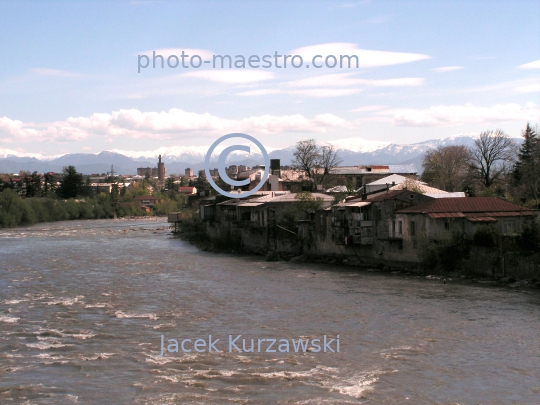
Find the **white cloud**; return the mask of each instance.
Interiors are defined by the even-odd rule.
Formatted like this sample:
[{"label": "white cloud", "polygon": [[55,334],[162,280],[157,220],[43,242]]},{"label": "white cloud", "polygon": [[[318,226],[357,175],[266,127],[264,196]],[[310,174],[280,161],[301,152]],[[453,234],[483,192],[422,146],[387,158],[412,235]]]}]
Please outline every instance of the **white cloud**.
[{"label": "white cloud", "polygon": [[438,73],[444,73],[457,70],[463,69],[463,66],[448,66],[446,67],[442,67],[431,69],[432,70]]},{"label": "white cloud", "polygon": [[334,97],[345,96],[359,93],[364,90],[360,89],[350,89],[328,88],[314,88],[310,89],[291,90],[281,89],[263,89],[241,92],[235,94],[241,96],[257,96],[275,94],[280,94],[299,95],[303,96],[321,98]]},{"label": "white cloud", "polygon": [[[317,59],[318,64],[324,63],[324,59],[331,54],[336,57],[339,63],[341,55],[356,56],[358,59],[358,67],[362,68],[369,67],[374,67],[395,65],[423,60],[432,58],[430,56],[422,54],[384,51],[368,50],[358,48],[356,44],[350,43],[329,43],[325,44],[321,44],[304,47],[293,50],[288,54],[295,55],[301,55],[305,63],[311,65],[313,56],[322,55],[323,59]],[[356,59],[350,63],[356,68]],[[343,59],[344,66],[347,66],[347,59]]]},{"label": "white cloud", "polygon": [[282,86],[287,87],[335,87],[358,86],[358,85],[380,87],[386,87],[417,86],[422,85],[425,79],[421,78],[405,78],[383,79],[362,79],[354,77],[355,73],[340,73],[338,74],[332,74],[315,76],[307,78],[283,83]]},{"label": "white cloud", "polygon": [[134,109],[123,109],[110,113],[96,113],[86,117],[71,117],[64,121],[36,125],[32,124],[27,125],[20,121],[12,120],[6,117],[0,118],[0,139],[7,142],[31,142],[56,141],[61,142],[101,137],[108,143],[116,137],[121,137],[135,139],[163,139],[178,138],[184,135],[191,137],[195,135],[200,136],[212,136],[234,132],[240,132],[267,135],[291,132],[325,133],[332,128],[348,128],[354,124],[332,114],[321,114],[309,119],[299,114],[282,116],[264,115],[238,119],[226,119],[206,113],[200,113],[188,112],[180,109],[158,112],[145,112]]},{"label": "white cloud", "polygon": [[382,105],[367,105],[369,106],[363,106],[349,111],[354,112],[366,112],[383,110],[386,107]]},{"label": "white cloud", "polygon": [[274,94],[280,93],[280,89],[257,89],[259,90],[254,90],[237,93],[236,94],[236,95],[241,96],[256,96]]},{"label": "white cloud", "polygon": [[[389,87],[418,86],[423,84],[424,78],[408,78],[382,79],[376,80],[355,78],[353,73],[339,73],[337,74],[331,74],[315,76],[297,80],[280,83],[278,88],[253,90],[237,93],[237,95],[244,96],[256,96],[282,93],[280,94],[302,95],[310,97],[335,97],[356,94],[364,90],[359,86],[368,87]],[[352,87],[356,88],[339,88],[342,87]]]},{"label": "white cloud", "polygon": [[515,88],[515,91],[519,93],[527,93],[540,92],[540,83],[532,83],[524,86],[520,86]]},{"label": "white cloud", "polygon": [[532,62],[528,63],[518,66],[518,68],[525,69],[540,69],[540,60],[539,60]]},{"label": "white cloud", "polygon": [[316,88],[314,89],[309,89],[297,90],[286,92],[295,95],[300,95],[319,98],[334,97],[345,96],[349,95],[356,94],[362,91],[362,89],[346,89],[324,88]]},{"label": "white cloud", "polygon": [[[181,59],[182,51],[187,56],[185,60],[186,64],[189,64],[189,60],[192,56],[196,55],[200,56],[203,60],[211,60],[213,55],[213,51],[203,49],[171,48],[163,48],[161,49],[149,50],[138,53],[138,55],[145,55],[153,59],[154,51],[156,55],[160,55],[164,58],[166,64],[166,59],[170,56],[174,55],[178,57],[181,63]],[[156,61],[156,67],[158,62],[161,64],[161,59],[158,58]]]},{"label": "white cloud", "polygon": [[435,106],[425,109],[414,109],[408,108],[387,110],[375,113],[384,116],[388,116],[396,126],[421,127],[449,127],[470,124],[493,124],[501,122],[516,121],[536,121],[540,120],[540,107],[534,103],[530,102],[523,106],[518,104],[499,104],[489,107],[478,107],[471,104],[461,105],[445,105]]},{"label": "white cloud", "polygon": [[22,121],[17,120],[13,120],[7,117],[0,117],[0,138],[5,141],[12,142],[19,140],[23,140],[23,141],[35,138],[38,136],[38,132],[34,129],[26,127]]},{"label": "white cloud", "polygon": [[394,87],[415,86],[419,86],[423,84],[424,80],[423,78],[397,78],[395,79],[371,80],[365,80],[365,84],[377,87]]},{"label": "white cloud", "polygon": [[337,74],[331,74],[314,76],[306,78],[282,83],[282,86],[287,87],[325,87],[330,86],[334,87],[351,86],[358,84],[357,79],[353,78],[351,73],[339,73]]},{"label": "white cloud", "polygon": [[32,68],[34,69],[30,69],[30,72],[40,76],[55,77],[80,77],[84,76],[82,74],[74,73],[62,70],[53,69],[41,68]]},{"label": "white cloud", "polygon": [[218,82],[231,84],[248,83],[256,82],[273,79],[273,72],[252,70],[230,69],[232,70],[209,70],[195,71],[183,74],[182,76],[193,77]]}]

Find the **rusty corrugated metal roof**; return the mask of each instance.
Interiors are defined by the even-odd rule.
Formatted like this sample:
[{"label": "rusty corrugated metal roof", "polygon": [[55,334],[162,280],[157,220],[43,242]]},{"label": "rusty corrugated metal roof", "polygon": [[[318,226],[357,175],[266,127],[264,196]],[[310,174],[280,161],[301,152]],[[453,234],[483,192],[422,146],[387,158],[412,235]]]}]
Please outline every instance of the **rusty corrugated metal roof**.
[{"label": "rusty corrugated metal roof", "polygon": [[466,216],[462,213],[461,212],[459,213],[451,212],[453,213],[431,213],[427,215],[431,218],[437,219],[435,218],[459,218],[464,217]]},{"label": "rusty corrugated metal roof", "polygon": [[453,212],[474,213],[502,213],[498,216],[507,216],[509,212],[518,213],[524,215],[529,215],[540,214],[540,210],[535,210],[506,201],[496,197],[468,197],[464,198],[441,198],[430,201],[398,211],[400,213],[449,213]]}]

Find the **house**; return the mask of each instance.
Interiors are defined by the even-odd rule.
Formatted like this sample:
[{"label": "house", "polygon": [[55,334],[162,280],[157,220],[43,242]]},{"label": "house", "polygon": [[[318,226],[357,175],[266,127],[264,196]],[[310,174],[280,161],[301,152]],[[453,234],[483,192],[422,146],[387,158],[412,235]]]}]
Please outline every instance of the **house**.
[{"label": "house", "polygon": [[134,201],[140,204],[144,207],[150,207],[154,205],[159,202],[160,202],[160,199],[154,196],[135,196]]},{"label": "house", "polygon": [[196,187],[188,186],[181,186],[179,187],[178,188],[178,192],[182,194],[193,195],[197,194],[197,190]]},{"label": "house", "polygon": [[428,186],[427,183],[417,180],[412,177],[406,177],[396,174],[394,174],[389,176],[379,179],[370,183],[366,184],[362,190],[366,194],[370,194],[385,190],[412,190],[429,196],[434,198],[457,197],[465,197],[465,192],[456,192],[450,193],[444,190],[443,190]]},{"label": "house", "polygon": [[466,198],[440,198],[396,211],[396,220],[402,222],[403,226],[402,238],[404,242],[412,240],[414,236],[423,233],[430,239],[437,239],[445,234],[452,233],[462,235],[465,240],[472,240],[477,229],[482,225],[490,225],[497,229],[501,234],[506,235],[522,232],[526,223],[539,215],[540,210],[535,210],[506,201],[496,197],[468,197]]},{"label": "house", "polygon": [[355,190],[367,184],[391,175],[396,174],[400,175],[400,177],[411,176],[416,176],[417,170],[414,164],[407,164],[403,165],[373,165],[351,166],[339,166],[331,169],[325,180],[325,186],[328,187],[350,184]]}]

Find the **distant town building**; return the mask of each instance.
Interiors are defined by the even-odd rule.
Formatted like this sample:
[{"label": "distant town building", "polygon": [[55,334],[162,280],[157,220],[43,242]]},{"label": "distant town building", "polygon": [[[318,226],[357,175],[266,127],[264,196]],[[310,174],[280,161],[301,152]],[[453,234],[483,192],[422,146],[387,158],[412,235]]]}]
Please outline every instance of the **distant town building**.
[{"label": "distant town building", "polygon": [[197,191],[196,187],[188,186],[182,186],[178,187],[178,192],[182,194],[185,194],[192,195],[197,193]]},{"label": "distant town building", "polygon": [[211,177],[217,177],[219,176],[219,172],[217,168],[213,168],[215,169],[210,169],[210,173]]},{"label": "distant town building", "polygon": [[152,206],[159,202],[160,201],[158,197],[152,196],[135,196],[134,201],[142,205],[143,206]]},{"label": "distant town building", "polygon": [[236,176],[238,174],[239,170],[238,171],[238,166],[234,165],[230,165],[226,170],[227,174],[230,176]]},{"label": "distant town building", "polygon": [[193,170],[191,168],[187,168],[186,170],[185,168],[185,176],[189,177],[193,177]]},{"label": "distant town building", "polygon": [[140,176],[146,176],[148,172],[148,176],[153,177],[157,177],[158,175],[158,168],[142,167],[141,168],[137,168],[137,175]]}]

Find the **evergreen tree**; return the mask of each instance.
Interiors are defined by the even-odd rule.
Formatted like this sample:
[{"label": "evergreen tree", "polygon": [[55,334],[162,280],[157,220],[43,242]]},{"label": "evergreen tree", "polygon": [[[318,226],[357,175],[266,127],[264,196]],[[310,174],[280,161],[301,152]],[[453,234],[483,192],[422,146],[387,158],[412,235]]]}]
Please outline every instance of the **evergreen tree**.
[{"label": "evergreen tree", "polygon": [[520,148],[517,161],[514,166],[513,175],[513,180],[517,190],[518,196],[523,200],[533,197],[539,192],[536,189],[540,175],[540,144],[537,131],[531,127],[528,122],[526,128],[522,134],[524,140]]},{"label": "evergreen tree", "polygon": [[63,170],[63,176],[59,187],[57,192],[60,197],[65,199],[74,198],[81,193],[84,184],[83,175],[77,172],[75,166],[69,166]]},{"label": "evergreen tree", "polygon": [[26,175],[24,179],[26,188],[26,196],[29,197],[34,197],[40,193],[41,189],[41,178],[37,171],[35,171],[30,175]]}]

